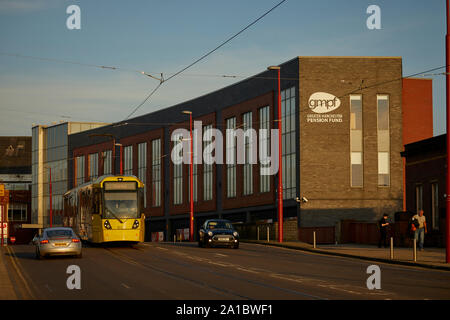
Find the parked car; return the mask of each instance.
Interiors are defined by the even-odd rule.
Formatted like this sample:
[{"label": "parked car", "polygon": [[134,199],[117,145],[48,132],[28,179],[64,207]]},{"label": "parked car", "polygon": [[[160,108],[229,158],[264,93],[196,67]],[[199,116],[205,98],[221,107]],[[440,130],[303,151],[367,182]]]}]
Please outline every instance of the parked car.
[{"label": "parked car", "polygon": [[82,244],[79,237],[77,236],[71,228],[63,227],[54,227],[50,228],[47,228],[43,230],[42,234],[33,240],[36,246],[36,258],[40,259],[47,256],[58,255],[72,255],[81,258],[82,256]]},{"label": "parked car", "polygon": [[219,219],[212,219],[206,221],[203,225],[199,231],[199,243],[198,243],[200,247],[219,246],[227,246],[232,247],[236,249],[239,248],[239,234],[234,228],[232,224],[229,220]]}]

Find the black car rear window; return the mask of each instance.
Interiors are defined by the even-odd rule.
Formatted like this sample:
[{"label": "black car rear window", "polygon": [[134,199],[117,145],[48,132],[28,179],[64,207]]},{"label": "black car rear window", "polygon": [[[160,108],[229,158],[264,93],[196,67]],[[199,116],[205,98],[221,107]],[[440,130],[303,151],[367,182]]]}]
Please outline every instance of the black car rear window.
[{"label": "black car rear window", "polygon": [[70,230],[51,230],[46,232],[48,237],[50,238],[61,237],[72,237],[72,231]]}]

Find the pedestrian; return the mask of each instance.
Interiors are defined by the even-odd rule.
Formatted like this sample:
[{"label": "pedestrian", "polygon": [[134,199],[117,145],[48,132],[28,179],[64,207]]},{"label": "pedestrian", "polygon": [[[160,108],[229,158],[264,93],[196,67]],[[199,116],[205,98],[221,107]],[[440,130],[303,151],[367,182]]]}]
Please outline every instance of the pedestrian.
[{"label": "pedestrian", "polygon": [[412,217],[413,223],[415,219],[418,223],[418,227],[417,225],[414,235],[414,238],[418,244],[419,250],[423,251],[425,234],[427,234],[427,230],[426,217],[425,218],[423,209],[418,211],[420,212]]},{"label": "pedestrian", "polygon": [[380,236],[378,246],[380,249],[383,241],[383,245],[385,249],[387,246],[387,242],[388,228],[390,224],[388,220],[388,214],[385,213],[379,222]]}]

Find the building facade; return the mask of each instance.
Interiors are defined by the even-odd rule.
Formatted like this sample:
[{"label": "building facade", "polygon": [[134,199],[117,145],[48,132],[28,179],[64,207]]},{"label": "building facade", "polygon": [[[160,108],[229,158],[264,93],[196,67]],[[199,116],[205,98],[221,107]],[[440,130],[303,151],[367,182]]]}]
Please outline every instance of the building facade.
[{"label": "building facade", "polygon": [[[397,57],[297,57],[281,65],[282,169],[284,218],[296,219],[299,227],[335,227],[338,235],[340,221],[350,219],[361,221],[376,221],[386,212],[394,217],[394,212],[402,210],[403,190],[403,166],[400,154],[402,149],[402,59]],[[215,143],[224,156],[231,155],[235,160],[239,149],[243,150],[243,163],[198,163],[193,166],[193,190],[195,226],[200,226],[206,218],[221,217],[237,222],[277,221],[277,203],[278,173],[266,176],[260,172],[267,164],[260,161],[252,163],[250,156],[256,146],[256,158],[262,145],[278,150],[278,143],[274,137],[252,140],[248,134],[241,139],[234,137],[229,139],[226,134],[227,129],[259,133],[263,129],[278,129],[278,92],[276,71],[268,70],[235,84],[192,100],[136,118],[69,136],[69,156],[75,159],[74,164],[68,166],[68,180],[71,187],[89,180],[97,174],[116,173],[123,167],[123,173],[137,175],[146,185],[146,209],[148,240],[151,232],[164,232],[166,240],[171,239],[178,229],[189,228],[189,164],[173,164],[171,152],[190,137],[176,136],[179,128],[189,129],[189,117],[183,111],[191,111],[201,143],[195,144],[198,149],[207,150],[212,142],[208,135],[213,135],[209,129],[216,129],[222,133],[222,143]],[[194,150],[195,158],[204,153]],[[120,147],[112,147],[115,141]]]},{"label": "building facade", "polygon": [[48,227],[50,224],[50,178],[51,176],[52,210],[52,218],[53,224],[57,225],[62,223],[61,213],[63,208],[63,201],[62,196],[68,189],[67,170],[69,165],[73,164],[73,160],[68,153],[68,135],[86,130],[103,126],[103,123],[71,122],[65,122],[48,126],[42,125],[37,125],[32,128],[32,146],[31,150],[32,160],[31,217],[31,223],[23,225],[23,228],[29,228],[36,229]]}]

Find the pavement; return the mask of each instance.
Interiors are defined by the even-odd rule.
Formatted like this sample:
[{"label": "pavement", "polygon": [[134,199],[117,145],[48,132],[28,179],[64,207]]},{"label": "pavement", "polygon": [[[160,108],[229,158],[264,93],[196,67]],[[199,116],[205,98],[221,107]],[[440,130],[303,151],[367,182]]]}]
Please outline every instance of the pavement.
[{"label": "pavement", "polygon": [[13,300],[17,299],[17,296],[15,291],[9,274],[6,267],[7,252],[8,252],[6,247],[0,247],[0,300]]},{"label": "pavement", "polygon": [[424,248],[423,252],[417,249],[415,262],[414,257],[413,248],[397,247],[393,247],[393,260],[391,256],[390,248],[379,248],[373,245],[351,244],[323,245],[316,245],[315,249],[312,244],[296,241],[285,241],[281,243],[275,241],[259,240],[245,240],[241,239],[241,242],[254,243],[262,245],[274,246],[323,254],[362,259],[365,260],[402,265],[413,266],[450,271],[450,264],[446,262],[446,248]]}]

